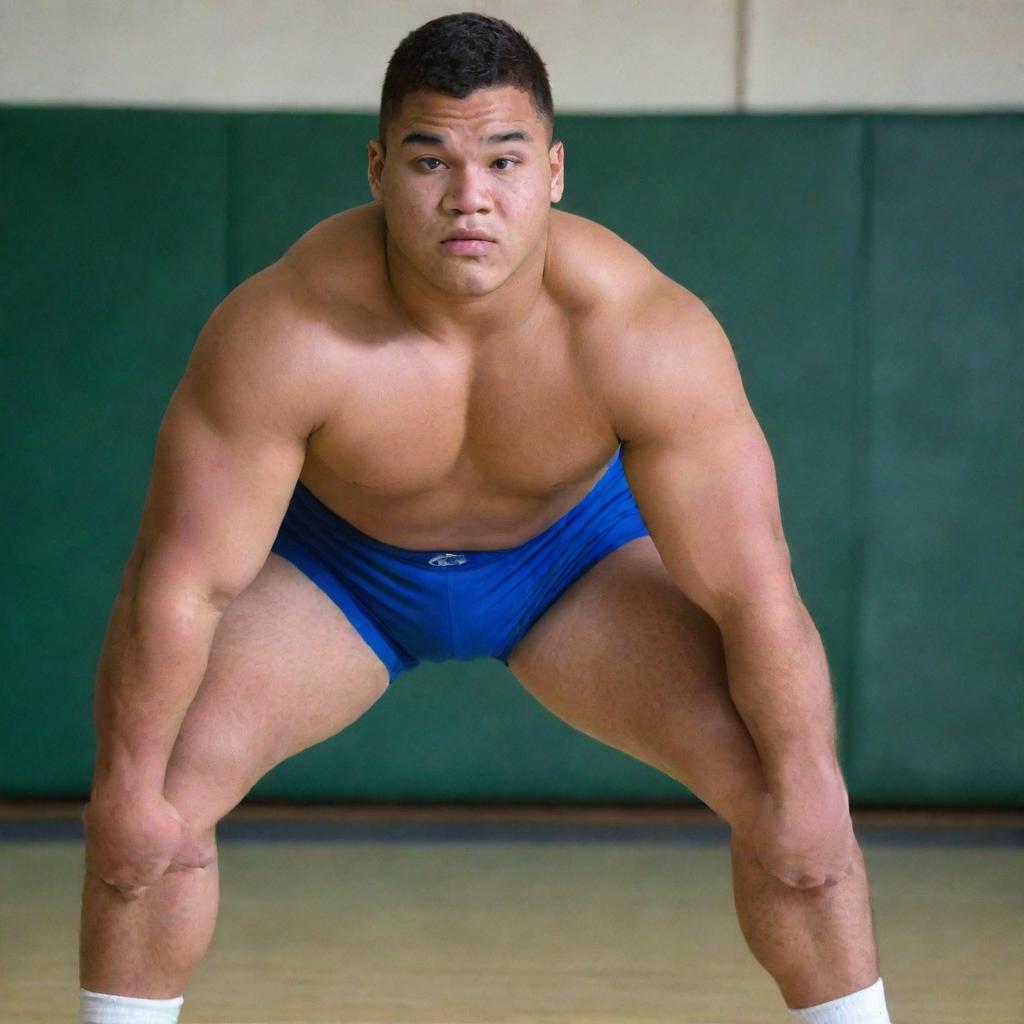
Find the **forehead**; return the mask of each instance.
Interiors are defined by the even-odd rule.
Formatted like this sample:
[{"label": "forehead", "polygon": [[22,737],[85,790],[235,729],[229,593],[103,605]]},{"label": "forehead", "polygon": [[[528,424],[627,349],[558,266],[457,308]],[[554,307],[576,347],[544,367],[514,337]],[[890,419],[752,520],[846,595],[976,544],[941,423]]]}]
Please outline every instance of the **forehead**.
[{"label": "forehead", "polygon": [[412,128],[430,127],[451,135],[483,136],[490,133],[484,130],[500,127],[525,129],[536,138],[542,130],[542,122],[534,107],[529,93],[514,86],[501,86],[476,90],[461,99],[433,90],[419,90],[404,97],[400,111],[392,126],[399,139]]}]

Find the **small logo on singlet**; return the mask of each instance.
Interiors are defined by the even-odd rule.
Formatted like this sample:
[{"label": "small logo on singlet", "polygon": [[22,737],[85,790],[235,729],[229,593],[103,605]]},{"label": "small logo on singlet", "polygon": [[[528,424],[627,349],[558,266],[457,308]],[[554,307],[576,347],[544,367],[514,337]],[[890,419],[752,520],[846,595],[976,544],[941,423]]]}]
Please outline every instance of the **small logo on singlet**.
[{"label": "small logo on singlet", "polygon": [[466,555],[457,553],[444,553],[433,556],[429,560],[429,564],[439,566],[461,565],[467,561]]}]

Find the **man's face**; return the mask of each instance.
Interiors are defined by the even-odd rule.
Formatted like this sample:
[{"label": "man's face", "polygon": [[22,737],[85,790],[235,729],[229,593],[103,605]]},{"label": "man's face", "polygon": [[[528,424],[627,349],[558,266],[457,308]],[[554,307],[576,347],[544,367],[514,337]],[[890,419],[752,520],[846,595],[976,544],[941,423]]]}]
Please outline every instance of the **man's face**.
[{"label": "man's face", "polygon": [[[374,198],[383,202],[390,247],[398,247],[396,257],[409,263],[440,290],[458,294],[486,294],[503,284],[545,240],[551,203],[560,200],[563,188],[563,143],[547,145],[548,126],[537,114],[527,92],[510,86],[477,90],[461,100],[428,89],[405,96],[400,112],[388,128],[386,157],[377,139],[369,143],[369,182]],[[483,236],[486,241],[446,241],[459,231]]]}]

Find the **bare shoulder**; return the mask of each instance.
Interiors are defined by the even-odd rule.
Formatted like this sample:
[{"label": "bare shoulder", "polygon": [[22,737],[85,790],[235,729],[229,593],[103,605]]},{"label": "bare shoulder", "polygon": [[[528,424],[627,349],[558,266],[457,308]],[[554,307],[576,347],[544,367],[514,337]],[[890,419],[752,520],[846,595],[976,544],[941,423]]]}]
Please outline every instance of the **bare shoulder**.
[{"label": "bare shoulder", "polygon": [[547,276],[562,301],[571,303],[578,311],[597,310],[618,299],[643,290],[665,277],[642,252],[606,226],[582,216],[552,209],[549,224],[549,235]]},{"label": "bare shoulder", "polygon": [[738,407],[746,404],[734,351],[725,331],[710,309],[695,293],[659,270],[635,247],[609,229],[593,221],[560,212],[559,229],[577,284],[578,318],[586,343],[580,347],[594,388],[608,412],[617,436],[624,441],[636,440],[659,429],[662,421],[688,407],[692,412],[709,403]]},{"label": "bare shoulder", "polygon": [[280,265],[289,271],[292,283],[321,314],[336,310],[343,319],[347,312],[361,311],[364,317],[380,316],[388,317],[391,313],[387,300],[390,293],[384,243],[385,223],[381,203],[371,202],[337,212],[317,223],[296,240],[281,257]]},{"label": "bare shoulder", "polygon": [[752,437],[760,433],[745,391],[733,346],[717,318],[700,298],[671,281],[639,295],[632,311],[623,322],[626,329],[604,348],[602,392],[617,435],[627,442],[673,443],[678,445],[701,444],[711,435],[742,432]]},{"label": "bare shoulder", "polygon": [[624,316],[637,330],[654,323],[659,316],[674,315],[679,308],[703,305],[693,293],[658,269],[640,250],[613,231],[595,221],[561,211],[552,211],[550,257],[551,268],[549,275],[564,298],[575,301],[577,312],[586,317],[589,325],[597,330],[603,321],[619,330]]},{"label": "bare shoulder", "polygon": [[337,346],[332,347],[303,284],[287,261],[280,261],[243,281],[224,297],[208,318],[195,344],[181,384],[202,405],[213,422],[233,429],[244,423],[253,431],[304,437],[315,431],[326,415],[322,383],[325,375],[338,360]]}]

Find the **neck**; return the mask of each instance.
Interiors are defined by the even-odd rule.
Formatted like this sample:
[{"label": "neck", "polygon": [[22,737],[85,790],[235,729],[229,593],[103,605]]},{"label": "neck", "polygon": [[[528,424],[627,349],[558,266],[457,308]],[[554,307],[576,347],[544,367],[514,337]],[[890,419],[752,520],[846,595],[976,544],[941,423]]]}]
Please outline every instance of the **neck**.
[{"label": "neck", "polygon": [[530,322],[542,300],[547,252],[547,233],[530,255],[498,288],[484,294],[454,293],[440,288],[422,274],[389,239],[385,228],[384,250],[387,270],[393,294],[406,315],[418,330],[439,342],[470,344],[475,346],[522,330]]}]

